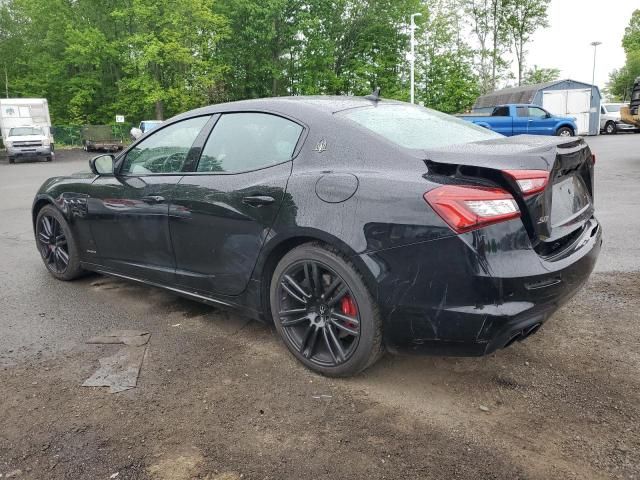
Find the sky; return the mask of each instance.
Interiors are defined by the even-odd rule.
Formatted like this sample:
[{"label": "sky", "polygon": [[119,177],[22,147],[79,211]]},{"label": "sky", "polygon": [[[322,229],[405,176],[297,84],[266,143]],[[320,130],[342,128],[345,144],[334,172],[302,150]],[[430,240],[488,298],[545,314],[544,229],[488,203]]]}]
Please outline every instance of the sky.
[{"label": "sky", "polygon": [[528,47],[529,54],[526,60],[528,68],[534,65],[547,68],[557,68],[561,70],[561,77],[591,83],[593,64],[593,47],[589,44],[597,40],[603,43],[597,47],[595,81],[600,88],[606,87],[610,71],[624,66],[625,56],[621,43],[625,28],[628,24],[633,11],[640,8],[640,0],[552,0],[549,12],[550,28],[540,29],[534,36]]}]

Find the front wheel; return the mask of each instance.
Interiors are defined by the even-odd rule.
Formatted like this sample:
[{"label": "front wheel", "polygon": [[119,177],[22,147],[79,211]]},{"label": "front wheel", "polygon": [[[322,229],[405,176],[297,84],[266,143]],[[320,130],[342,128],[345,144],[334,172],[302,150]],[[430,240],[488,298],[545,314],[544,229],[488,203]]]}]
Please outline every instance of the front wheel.
[{"label": "front wheel", "polygon": [[9,157],[9,162],[10,164],[14,164],[15,162],[15,158],[13,157]]},{"label": "front wheel", "polygon": [[562,137],[570,137],[574,136],[574,132],[572,128],[568,127],[562,127],[557,130],[556,135]]},{"label": "front wheel", "polygon": [[40,210],[36,219],[36,238],[37,246],[47,270],[55,277],[61,280],[71,280],[81,276],[83,272],[80,266],[80,261],[77,247],[69,226],[61,213],[51,205],[47,205]]},{"label": "front wheel", "polygon": [[308,368],[324,375],[338,377],[354,375],[372,365],[384,352],[382,341],[382,325],[378,309],[362,278],[352,263],[340,253],[319,244],[305,244],[292,250],[284,256],[275,269],[270,286],[270,307],[276,330],[292,354]]},{"label": "front wheel", "polygon": [[605,127],[605,132],[608,134],[613,134],[617,133],[617,131],[616,124],[613,122],[608,122]]}]

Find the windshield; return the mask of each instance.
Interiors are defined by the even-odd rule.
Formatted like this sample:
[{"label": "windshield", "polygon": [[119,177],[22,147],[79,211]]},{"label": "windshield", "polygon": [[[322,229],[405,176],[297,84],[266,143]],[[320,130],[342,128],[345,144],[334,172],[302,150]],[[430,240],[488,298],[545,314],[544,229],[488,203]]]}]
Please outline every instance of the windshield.
[{"label": "windshield", "polygon": [[346,117],[393,142],[403,147],[413,149],[426,149],[498,138],[502,135],[449,115],[433,110],[422,107],[405,104],[381,104],[376,106],[356,108],[347,110],[341,113]]},{"label": "windshield", "polygon": [[43,135],[42,129],[39,127],[14,127],[16,128],[11,128],[9,132],[9,136],[24,136],[39,135]]},{"label": "windshield", "polygon": [[621,106],[622,105],[608,104],[604,106],[609,113],[617,112],[620,112]]}]

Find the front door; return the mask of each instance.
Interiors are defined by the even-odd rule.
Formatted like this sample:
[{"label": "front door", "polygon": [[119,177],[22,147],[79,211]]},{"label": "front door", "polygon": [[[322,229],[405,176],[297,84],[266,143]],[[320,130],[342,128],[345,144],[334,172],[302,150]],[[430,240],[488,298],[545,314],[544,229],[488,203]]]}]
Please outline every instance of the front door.
[{"label": "front door", "polygon": [[[184,175],[174,193],[169,212],[171,236],[173,240],[176,262],[176,279],[181,286],[207,294],[239,295],[247,286],[262,246],[281,207],[287,202],[286,185],[291,172],[293,158],[303,127],[291,120],[273,114],[244,112],[222,114],[205,145],[195,171]],[[285,208],[291,212],[292,205]]]},{"label": "front door", "polygon": [[557,122],[548,112],[539,107],[528,107],[528,125],[529,123],[528,132],[529,134],[538,135],[555,135],[555,130]]},{"label": "front door", "polygon": [[153,133],[129,150],[119,159],[113,176],[100,176],[94,182],[94,193],[88,201],[88,211],[92,233],[95,240],[97,261],[110,271],[165,284],[174,280],[175,264],[168,223],[168,209],[175,188],[183,175],[182,171],[193,143],[210,117],[205,116],[194,118],[171,124]]}]

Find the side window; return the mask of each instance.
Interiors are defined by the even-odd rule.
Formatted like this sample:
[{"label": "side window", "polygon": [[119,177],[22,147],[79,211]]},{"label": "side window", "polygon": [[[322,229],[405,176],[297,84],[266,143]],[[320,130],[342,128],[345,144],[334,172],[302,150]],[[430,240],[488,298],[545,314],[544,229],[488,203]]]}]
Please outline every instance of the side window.
[{"label": "side window", "polygon": [[547,112],[540,108],[534,107],[529,107],[529,115],[530,117],[541,118],[545,118],[547,114]]},{"label": "side window", "polygon": [[223,114],[216,124],[204,147],[197,169],[198,172],[239,172],[252,170],[276,164],[290,160],[303,129],[300,125],[278,116],[264,113],[247,113]]},{"label": "side window", "polygon": [[497,117],[508,117],[509,115],[509,107],[502,106],[504,107],[496,107],[493,112],[492,116]]},{"label": "side window", "polygon": [[202,116],[189,119],[173,124],[154,133],[127,153],[120,171],[121,174],[142,175],[158,173],[176,173],[181,172],[190,149],[200,131],[209,120],[210,116]]},{"label": "side window", "polygon": [[517,116],[520,117],[528,117],[529,115],[528,108],[526,107],[517,107]]}]

